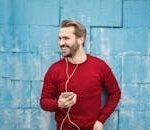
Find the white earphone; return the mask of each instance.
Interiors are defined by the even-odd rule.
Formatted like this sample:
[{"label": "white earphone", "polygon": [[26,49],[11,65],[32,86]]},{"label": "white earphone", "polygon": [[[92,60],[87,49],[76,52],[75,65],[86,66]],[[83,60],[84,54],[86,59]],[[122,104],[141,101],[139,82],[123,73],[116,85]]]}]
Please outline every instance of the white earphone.
[{"label": "white earphone", "polygon": [[[76,71],[78,67],[78,64],[76,65],[72,73],[69,75],[68,68],[68,60],[69,59],[65,58],[66,64],[66,71],[67,79],[65,85],[65,92],[68,92],[68,84],[70,80]],[[67,111],[66,115],[63,120],[60,127],[60,130],[63,130],[63,125],[65,120],[68,118],[69,122],[79,130],[80,130],[80,127],[71,120],[69,112],[70,112],[71,108],[70,106]]]}]

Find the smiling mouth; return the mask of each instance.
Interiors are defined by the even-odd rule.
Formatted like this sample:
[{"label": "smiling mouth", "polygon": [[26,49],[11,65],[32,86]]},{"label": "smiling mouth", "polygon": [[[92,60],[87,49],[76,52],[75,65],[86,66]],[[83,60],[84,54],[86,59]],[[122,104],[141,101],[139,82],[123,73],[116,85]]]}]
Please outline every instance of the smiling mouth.
[{"label": "smiling mouth", "polygon": [[64,46],[61,46],[61,49],[64,50],[68,49],[70,47],[66,46],[62,45]]},{"label": "smiling mouth", "polygon": [[60,49],[65,50],[69,47],[63,47]]}]

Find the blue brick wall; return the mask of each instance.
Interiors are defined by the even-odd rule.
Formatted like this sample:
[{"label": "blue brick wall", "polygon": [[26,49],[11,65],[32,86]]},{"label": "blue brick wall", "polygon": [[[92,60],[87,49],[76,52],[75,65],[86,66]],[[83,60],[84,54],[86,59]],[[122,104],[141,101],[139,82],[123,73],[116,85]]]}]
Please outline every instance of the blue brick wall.
[{"label": "blue brick wall", "polygon": [[107,121],[104,130],[150,130],[150,79],[150,0],[77,0],[26,0],[0,0],[0,130],[55,130],[54,113],[45,112],[39,108],[39,99],[43,82],[43,77],[47,69],[52,63],[60,58],[60,53],[57,40],[57,37],[60,20],[67,18],[77,19],[87,26],[87,40],[85,48],[87,52],[102,58],[110,65],[120,84],[122,92],[121,100],[116,110]]}]

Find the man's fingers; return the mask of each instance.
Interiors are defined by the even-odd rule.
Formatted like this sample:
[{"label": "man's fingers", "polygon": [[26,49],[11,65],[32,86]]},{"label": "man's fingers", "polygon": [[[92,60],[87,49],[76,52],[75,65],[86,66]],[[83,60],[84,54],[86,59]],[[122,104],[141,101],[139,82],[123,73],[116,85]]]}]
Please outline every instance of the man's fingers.
[{"label": "man's fingers", "polygon": [[63,108],[67,108],[73,106],[76,102],[77,97],[76,94],[75,94],[72,92],[65,92],[61,94],[59,98],[59,102],[58,102],[60,107]]},{"label": "man's fingers", "polygon": [[75,104],[72,102],[67,102],[65,105],[66,108],[73,106]]},{"label": "man's fingers", "polygon": [[65,98],[67,102],[68,101],[69,101],[73,99],[74,97],[74,95],[71,95]]}]

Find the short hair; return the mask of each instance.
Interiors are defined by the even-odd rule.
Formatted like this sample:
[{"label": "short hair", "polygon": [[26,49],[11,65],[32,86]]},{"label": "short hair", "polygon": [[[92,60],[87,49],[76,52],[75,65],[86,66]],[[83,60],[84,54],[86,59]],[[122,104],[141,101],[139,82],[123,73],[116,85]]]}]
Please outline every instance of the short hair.
[{"label": "short hair", "polygon": [[66,20],[63,20],[61,23],[61,27],[60,25],[61,28],[66,27],[72,27],[73,26],[75,30],[74,33],[76,36],[77,37],[79,38],[82,37],[84,38],[83,45],[84,47],[84,43],[86,39],[86,29],[84,25],[83,26],[80,22],[73,20],[68,20],[70,19]]}]

